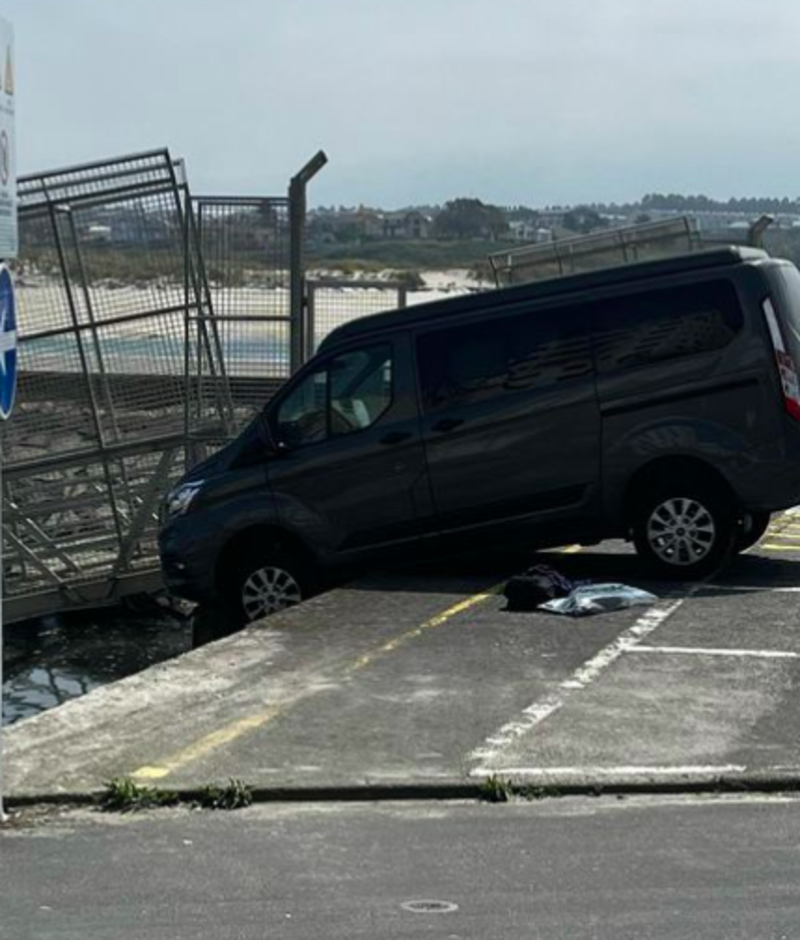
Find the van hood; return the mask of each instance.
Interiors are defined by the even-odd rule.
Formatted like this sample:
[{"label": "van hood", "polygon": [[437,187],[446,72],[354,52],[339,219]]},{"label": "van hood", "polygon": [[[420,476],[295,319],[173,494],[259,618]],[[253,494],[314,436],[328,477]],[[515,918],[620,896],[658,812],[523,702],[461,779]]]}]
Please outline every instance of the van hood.
[{"label": "van hood", "polygon": [[261,416],[257,416],[234,441],[229,443],[190,469],[181,480],[181,484],[215,477],[228,471],[245,455],[250,452],[258,452],[258,461],[265,463],[269,460],[269,448],[263,425],[263,420]]}]

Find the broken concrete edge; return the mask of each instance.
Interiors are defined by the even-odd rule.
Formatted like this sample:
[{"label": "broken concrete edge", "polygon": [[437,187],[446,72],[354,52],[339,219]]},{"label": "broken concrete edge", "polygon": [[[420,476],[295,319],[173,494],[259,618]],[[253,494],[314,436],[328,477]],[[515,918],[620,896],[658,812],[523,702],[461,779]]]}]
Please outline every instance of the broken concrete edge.
[{"label": "broken concrete edge", "polygon": [[[654,779],[645,775],[601,780],[574,776],[567,779],[544,774],[540,777],[504,778],[501,774],[468,782],[337,785],[313,787],[248,787],[253,803],[298,803],[452,801],[475,800],[490,802],[503,802],[510,798],[533,799],[572,797],[687,795],[747,793],[787,793],[800,791],[800,768],[790,773],[768,773],[750,772],[712,776],[701,775],[694,777],[679,775]],[[79,807],[93,806],[100,809],[107,792],[103,790],[71,791],[6,796],[4,802],[7,810],[44,806]],[[190,805],[201,802],[207,787],[175,788],[158,788],[175,799],[175,805]],[[121,811],[134,812],[136,807]]]}]

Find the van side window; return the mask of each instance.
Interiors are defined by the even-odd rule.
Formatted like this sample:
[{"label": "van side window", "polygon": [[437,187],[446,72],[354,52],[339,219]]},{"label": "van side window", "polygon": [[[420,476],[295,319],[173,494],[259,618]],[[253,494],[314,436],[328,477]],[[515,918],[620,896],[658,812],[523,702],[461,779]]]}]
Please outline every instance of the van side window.
[{"label": "van side window", "polygon": [[292,446],[310,444],[364,429],[375,423],[388,408],[392,400],[392,350],[388,343],[344,353],[329,360],[319,369],[309,375],[289,393],[279,406],[277,420],[280,439]]},{"label": "van side window", "polygon": [[370,427],[381,417],[392,402],[392,358],[390,345],[382,345],[346,353],[332,360],[329,366],[331,433],[335,435],[347,434]]},{"label": "van side window", "polygon": [[469,402],[481,401],[520,391],[541,391],[573,378],[591,375],[592,366],[587,320],[582,311],[570,308],[487,319],[479,323],[462,324],[424,334],[418,338],[418,360],[425,411],[429,411]]},{"label": "van side window", "polygon": [[326,439],[328,432],[327,422],[328,374],[327,369],[322,369],[307,376],[281,403],[278,412],[278,427],[280,439],[291,446],[296,446],[318,442]]},{"label": "van side window", "polygon": [[600,373],[611,373],[673,359],[722,349],[729,344],[742,328],[743,316],[735,290],[728,281],[716,281],[684,286],[611,299],[594,304],[597,367]]}]

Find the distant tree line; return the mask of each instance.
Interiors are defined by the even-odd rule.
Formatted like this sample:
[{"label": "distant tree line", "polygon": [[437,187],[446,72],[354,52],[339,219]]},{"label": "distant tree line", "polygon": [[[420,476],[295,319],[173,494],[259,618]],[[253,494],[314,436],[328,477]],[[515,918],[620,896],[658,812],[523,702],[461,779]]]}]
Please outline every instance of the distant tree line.
[{"label": "distant tree line", "polygon": [[788,213],[800,211],[800,201],[786,197],[732,197],[726,201],[715,200],[703,195],[690,195],[651,193],[643,197],[641,205],[644,210],[659,210],[685,212],[700,211],[722,211],[752,213]]},{"label": "distant tree line", "polygon": [[494,240],[502,236],[508,229],[508,221],[504,210],[497,206],[484,203],[476,198],[458,198],[447,202],[436,216],[434,222],[434,232],[437,237],[444,238],[463,239],[486,238]]}]

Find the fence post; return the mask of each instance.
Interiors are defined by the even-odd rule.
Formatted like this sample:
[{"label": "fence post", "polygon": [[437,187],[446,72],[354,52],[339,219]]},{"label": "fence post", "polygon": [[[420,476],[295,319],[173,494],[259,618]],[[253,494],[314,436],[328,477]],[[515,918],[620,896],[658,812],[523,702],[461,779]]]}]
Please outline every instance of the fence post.
[{"label": "fence post", "polygon": [[315,353],[316,323],[316,284],[310,280],[307,284],[307,302],[305,324],[305,362]]},{"label": "fence post", "polygon": [[290,235],[290,367],[292,374],[301,366],[305,358],[306,344],[305,302],[304,293],[305,267],[304,252],[306,209],[306,188],[308,183],[327,162],[327,157],[321,149],[291,180],[289,189]]}]

